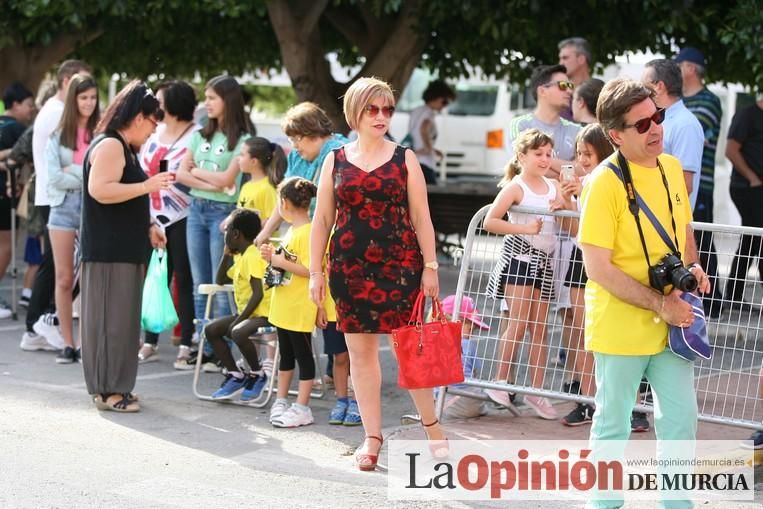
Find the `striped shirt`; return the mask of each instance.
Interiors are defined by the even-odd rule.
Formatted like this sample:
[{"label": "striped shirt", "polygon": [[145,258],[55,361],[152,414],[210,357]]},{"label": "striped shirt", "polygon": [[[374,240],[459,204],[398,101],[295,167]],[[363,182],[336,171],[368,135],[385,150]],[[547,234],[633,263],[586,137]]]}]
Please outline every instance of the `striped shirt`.
[{"label": "striped shirt", "polygon": [[721,103],[718,97],[704,87],[700,92],[692,96],[684,97],[683,101],[687,109],[691,111],[699,121],[703,129],[705,140],[702,156],[701,172],[699,190],[704,194],[712,195],[714,187],[714,175],[716,150],[720,132],[722,112]]}]

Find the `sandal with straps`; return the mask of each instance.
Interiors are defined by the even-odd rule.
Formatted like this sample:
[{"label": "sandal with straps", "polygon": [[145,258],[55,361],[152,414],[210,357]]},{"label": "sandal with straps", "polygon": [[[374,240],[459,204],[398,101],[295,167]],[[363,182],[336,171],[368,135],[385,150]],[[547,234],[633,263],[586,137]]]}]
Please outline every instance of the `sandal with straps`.
[{"label": "sandal with straps", "polygon": [[355,459],[359,470],[364,471],[371,471],[375,470],[378,462],[379,451],[383,445],[383,438],[381,437],[371,435],[367,435],[365,438],[366,440],[370,439],[374,439],[380,442],[379,450],[376,454],[363,454],[355,453]]},{"label": "sandal with straps", "polygon": [[[445,439],[437,440],[433,440],[429,439],[427,434],[428,445],[431,456],[435,459],[443,459],[449,457],[449,445],[447,437]],[[425,428],[425,434],[426,432],[426,428],[429,428],[439,424],[439,420],[435,419],[432,423],[426,424],[422,422],[422,427]]]},{"label": "sandal with straps", "polygon": [[[95,397],[94,401],[97,409],[107,411],[111,411],[123,413],[134,413],[139,411],[140,407],[136,401],[130,399],[129,394],[124,394],[112,393],[114,394],[104,395],[100,394]],[[114,399],[115,395],[119,397],[119,399]]]}]

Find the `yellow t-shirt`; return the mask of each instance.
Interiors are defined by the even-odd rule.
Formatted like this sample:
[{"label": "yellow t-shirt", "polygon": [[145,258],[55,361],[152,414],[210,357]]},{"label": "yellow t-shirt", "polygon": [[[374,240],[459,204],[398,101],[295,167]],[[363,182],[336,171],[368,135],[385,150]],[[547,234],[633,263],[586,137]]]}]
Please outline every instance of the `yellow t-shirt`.
[{"label": "yellow t-shirt", "polygon": [[242,186],[237,204],[239,208],[246,208],[255,211],[259,216],[263,225],[272,214],[277,205],[278,196],[276,190],[270,183],[269,178],[263,178],[258,181],[250,181]]},{"label": "yellow t-shirt", "polygon": [[[255,245],[250,245],[243,254],[235,255],[233,264],[228,270],[227,275],[231,278],[234,289],[234,297],[238,313],[240,313],[244,310],[252,296],[252,292],[250,280],[253,277],[263,281],[267,262],[262,259],[260,251]],[[269,312],[272,289],[266,289],[263,282],[263,297],[253,312],[252,317],[267,317]]]},{"label": "yellow t-shirt", "polygon": [[[612,250],[612,263],[648,288],[648,269],[635,220],[628,208],[628,202],[623,183],[611,169],[602,164],[590,176],[581,194],[581,216],[578,240],[580,244],[587,244]],[[655,313],[620,300],[590,278],[585,288],[585,345],[587,350],[616,355],[654,355],[666,348],[668,328],[664,321],[654,322]],[[643,167],[629,162],[634,187],[657,218],[669,236],[674,237],[665,188],[658,169]],[[664,154],[659,157],[667,178],[677,231],[678,247],[683,257],[686,238],[686,225],[691,222],[692,214],[681,165],[677,158]],[[644,213],[640,211],[640,220],[652,265],[657,264],[670,250]],[[617,165],[616,154],[607,159]]]},{"label": "yellow t-shirt", "polygon": [[[298,332],[312,332],[315,327],[317,308],[309,296],[309,278],[287,273],[284,278],[285,284],[273,288],[270,310],[268,316],[270,324],[283,329]],[[296,262],[308,269],[309,265],[309,242],[311,227],[310,222],[296,228],[290,227],[283,239],[282,244],[289,252],[297,257]]]}]

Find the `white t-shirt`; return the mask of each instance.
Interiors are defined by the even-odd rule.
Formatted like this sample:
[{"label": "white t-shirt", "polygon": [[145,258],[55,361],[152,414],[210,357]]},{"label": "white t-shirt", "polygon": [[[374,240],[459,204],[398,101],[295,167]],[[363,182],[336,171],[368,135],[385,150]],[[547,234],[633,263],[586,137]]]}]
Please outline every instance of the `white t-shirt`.
[{"label": "white t-shirt", "polygon": [[54,95],[45,103],[39,112],[34,122],[33,137],[33,159],[36,177],[35,188],[35,197],[34,202],[35,206],[49,206],[49,201],[47,192],[48,178],[47,163],[45,155],[45,149],[50,136],[58,126],[62,116],[64,108],[64,103]]},{"label": "white t-shirt", "polygon": [[437,136],[437,131],[435,123],[435,111],[426,105],[422,105],[411,112],[409,118],[409,129],[413,142],[413,149],[416,154],[420,164],[428,166],[432,169],[436,169],[436,163],[434,153],[424,154],[420,152],[425,146],[421,133],[421,125],[426,120],[430,120],[430,134],[433,146]]}]

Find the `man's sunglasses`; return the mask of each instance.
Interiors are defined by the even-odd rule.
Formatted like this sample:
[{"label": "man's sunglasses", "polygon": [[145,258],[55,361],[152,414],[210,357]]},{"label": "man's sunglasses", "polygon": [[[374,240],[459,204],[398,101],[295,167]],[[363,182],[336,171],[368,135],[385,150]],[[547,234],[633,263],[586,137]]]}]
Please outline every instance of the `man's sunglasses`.
[{"label": "man's sunglasses", "polygon": [[565,80],[560,80],[545,84],[543,87],[547,88],[557,86],[561,91],[570,90],[570,91],[574,90],[575,86],[571,81]]},{"label": "man's sunglasses", "polygon": [[368,105],[363,109],[369,117],[376,117],[381,110],[383,116],[387,118],[391,118],[395,111],[395,106],[389,106],[379,107],[375,105]]},{"label": "man's sunglasses", "polygon": [[639,134],[643,134],[647,132],[651,126],[651,122],[653,122],[658,125],[659,125],[664,121],[665,117],[665,108],[658,108],[652,116],[640,119],[633,124],[629,125],[624,125],[624,128],[635,128]]}]

